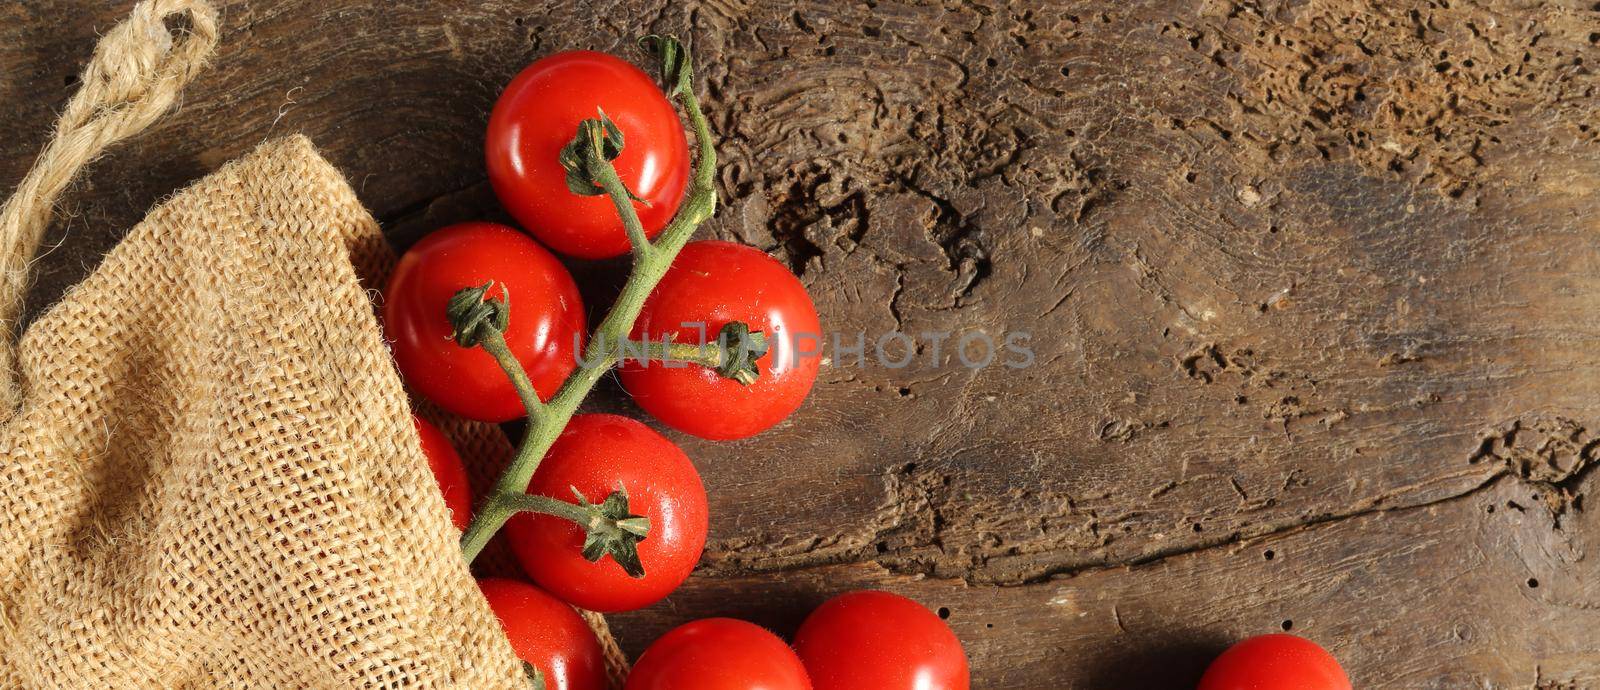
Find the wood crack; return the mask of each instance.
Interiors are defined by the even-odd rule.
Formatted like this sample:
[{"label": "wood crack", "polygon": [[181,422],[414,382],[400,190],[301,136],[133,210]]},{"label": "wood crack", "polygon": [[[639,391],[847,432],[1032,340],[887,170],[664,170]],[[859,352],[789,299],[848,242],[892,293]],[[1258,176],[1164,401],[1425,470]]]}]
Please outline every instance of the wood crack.
[{"label": "wood crack", "polygon": [[[702,564],[702,571],[715,577],[804,570],[817,567],[873,563],[895,573],[962,581],[969,586],[1011,587],[1032,585],[1094,572],[1144,566],[1179,557],[1300,532],[1308,529],[1375,515],[1407,513],[1453,503],[1476,496],[1507,480],[1528,483],[1505,468],[1500,467],[1466,490],[1422,502],[1385,506],[1389,494],[1377,496],[1350,510],[1241,529],[1215,539],[1157,549],[1122,558],[1087,559],[1050,566],[1021,577],[988,577],[973,567],[955,576],[931,566],[927,559],[916,555],[931,549],[942,556],[950,549],[940,534],[921,535],[927,550],[905,545],[904,539],[896,539],[892,549],[885,543],[893,537],[904,537],[900,524],[888,525],[866,540],[815,538],[799,550],[768,561],[763,555],[751,555],[750,550],[760,545],[746,542],[707,547],[708,562]],[[933,531],[944,531],[945,517],[923,496],[900,508],[931,511],[935,516]],[[904,473],[917,470],[913,462]]]}]

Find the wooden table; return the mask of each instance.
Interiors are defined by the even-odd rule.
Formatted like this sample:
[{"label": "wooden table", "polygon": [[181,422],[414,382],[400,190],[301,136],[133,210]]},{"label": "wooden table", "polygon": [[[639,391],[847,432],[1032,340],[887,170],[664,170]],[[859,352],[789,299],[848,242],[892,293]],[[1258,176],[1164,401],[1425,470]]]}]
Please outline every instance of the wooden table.
[{"label": "wooden table", "polygon": [[[631,41],[647,31],[692,36],[720,154],[723,207],[707,234],[757,245],[790,263],[843,343],[901,331],[921,344],[905,368],[834,358],[805,407],[781,427],[747,443],[713,444],[674,435],[701,467],[713,504],[712,539],[698,574],[666,604],[615,620],[630,651],[690,617],[735,614],[789,633],[810,607],[837,591],[870,586],[907,593],[941,612],[968,645],[976,688],[1153,688],[1191,685],[1208,659],[1238,637],[1288,629],[1326,644],[1361,688],[1600,687],[1600,459],[1600,113],[1596,76],[1600,11],[1574,0],[1538,9],[1508,0],[1366,3],[1351,0],[1154,2],[903,6],[884,2],[481,3],[292,1],[224,3],[225,34],[212,66],[186,92],[182,109],[98,163],[65,199],[31,304],[42,308],[84,275],[154,201],[268,138],[303,131],[337,165],[401,246],[448,220],[500,216],[480,163],[485,116],[502,85],[531,59],[565,48],[597,48],[641,59]],[[0,8],[0,180],[13,185],[35,155],[95,41],[132,3],[30,0]],[[1032,366],[964,368],[952,347],[964,333],[1027,334]],[[615,288],[616,264],[577,266],[596,301]],[[613,387],[595,405],[637,413]],[[936,362],[929,333],[950,333]]]}]

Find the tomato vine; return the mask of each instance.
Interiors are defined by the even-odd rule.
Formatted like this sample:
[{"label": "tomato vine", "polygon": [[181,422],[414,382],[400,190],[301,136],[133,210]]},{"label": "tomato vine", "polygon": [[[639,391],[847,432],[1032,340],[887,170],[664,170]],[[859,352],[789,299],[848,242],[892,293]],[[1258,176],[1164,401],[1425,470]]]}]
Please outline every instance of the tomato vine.
[{"label": "tomato vine", "polygon": [[482,503],[460,541],[463,554],[469,564],[515,513],[529,511],[569,518],[588,532],[583,554],[594,561],[609,552],[630,575],[643,573],[634,545],[648,534],[648,519],[629,513],[625,490],[618,491],[597,504],[580,497],[576,504],[526,494],[538,465],[589,392],[605,373],[620,363],[631,348],[645,356],[700,363],[747,384],[757,375],[752,362],[766,349],[765,337],[739,325],[723,331],[738,340],[732,348],[670,343],[633,343],[627,339],[647,299],[699,225],[710,218],[718,205],[715,187],[716,154],[710,129],[693,89],[691,54],[673,37],[647,36],[639,42],[658,59],[668,99],[678,99],[696,138],[698,154],[683,206],[654,242],[648,239],[634,205],[636,197],[624,186],[611,163],[625,145],[624,134],[601,112],[580,124],[575,138],[561,151],[560,162],[566,170],[569,190],[582,195],[606,194],[612,200],[631,241],[633,262],[625,286],[585,347],[581,366],[573,371],[548,403],[540,400],[522,367],[501,338],[509,322],[511,306],[504,291],[495,291],[492,284],[462,289],[451,301],[448,312],[459,345],[481,347],[494,357],[516,388],[528,415],[528,427],[513,459]]}]

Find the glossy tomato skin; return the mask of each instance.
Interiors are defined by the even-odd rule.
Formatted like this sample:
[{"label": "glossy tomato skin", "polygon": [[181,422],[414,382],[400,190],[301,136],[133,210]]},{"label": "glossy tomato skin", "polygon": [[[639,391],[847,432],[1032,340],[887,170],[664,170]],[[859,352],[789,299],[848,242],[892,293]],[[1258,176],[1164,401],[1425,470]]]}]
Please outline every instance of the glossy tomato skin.
[{"label": "glossy tomato skin", "polygon": [[808,690],[813,687],[802,664],[790,647],[774,634],[755,624],[728,618],[710,618],[690,622],[672,630],[651,644],[635,663],[624,690]]},{"label": "glossy tomato skin", "polygon": [[547,690],[605,690],[606,680],[602,650],[592,631],[575,610],[551,595],[529,584],[509,579],[487,578],[479,581],[479,586],[507,636],[517,657],[543,672]]},{"label": "glossy tomato skin", "polygon": [[527,491],[572,502],[574,486],[590,501],[598,504],[619,487],[627,491],[632,513],[650,518],[649,535],[637,545],[645,576],[633,579],[608,555],[591,564],[580,554],[585,532],[569,520],[536,514],[519,514],[507,524],[508,538],[525,571],[543,588],[575,606],[606,613],[641,608],[664,598],[689,576],[702,554],[708,526],[708,506],[700,476],[686,455],[672,442],[636,420],[609,414],[575,415],[544,457]]},{"label": "glossy tomato skin", "polygon": [[620,369],[621,382],[642,408],[671,427],[710,440],[729,440],[750,437],[777,424],[798,408],[813,387],[820,365],[821,329],[816,310],[803,285],[783,264],[755,248],[723,241],[702,241],[686,244],[647,302],[632,332],[633,339],[670,340],[682,343],[714,342],[721,328],[731,321],[743,321],[753,330],[765,333],[771,348],[757,360],[759,379],[746,386],[699,365],[627,362]]},{"label": "glossy tomato skin", "polygon": [[1275,633],[1250,638],[1235,644],[1213,661],[1199,683],[1198,690],[1351,690],[1351,684],[1346,674],[1334,657],[1314,642],[1294,635]]},{"label": "glossy tomato skin", "polygon": [[816,690],[968,690],[970,683],[969,664],[960,642],[944,621],[917,602],[895,594],[878,591],[857,591],[836,596],[815,610],[802,625],[794,639],[795,649],[806,666]]},{"label": "glossy tomato skin", "polygon": [[492,223],[474,222],[449,226],[429,234],[402,256],[390,278],[384,301],[384,328],[399,370],[412,389],[455,414],[485,422],[505,422],[525,415],[511,382],[492,356],[479,347],[463,348],[450,339],[453,330],[445,311],[449,300],[460,289],[495,281],[495,295],[503,288],[509,294],[510,318],[505,338],[510,349],[527,372],[541,398],[549,399],[577,364],[577,353],[586,335],[586,318],[577,286],[563,265],[537,242],[512,228]]},{"label": "glossy tomato skin", "polygon": [[421,447],[443,495],[446,504],[451,513],[452,522],[458,531],[466,531],[471,519],[471,497],[469,480],[461,459],[444,434],[433,425],[420,417],[413,415],[413,421],[420,439]]},{"label": "glossy tomato skin", "polygon": [[576,133],[578,124],[603,110],[623,133],[624,150],[612,163],[625,186],[650,204],[634,204],[648,235],[653,236],[671,220],[681,202],[690,174],[688,144],[676,111],[650,77],[636,67],[616,57],[592,51],[568,51],[542,58],[523,70],[503,91],[491,112],[485,148],[489,179],[503,206],[529,231],[558,252],[589,259],[617,256],[630,250],[629,240],[611,201],[605,196],[582,196],[571,193],[557,155]]}]

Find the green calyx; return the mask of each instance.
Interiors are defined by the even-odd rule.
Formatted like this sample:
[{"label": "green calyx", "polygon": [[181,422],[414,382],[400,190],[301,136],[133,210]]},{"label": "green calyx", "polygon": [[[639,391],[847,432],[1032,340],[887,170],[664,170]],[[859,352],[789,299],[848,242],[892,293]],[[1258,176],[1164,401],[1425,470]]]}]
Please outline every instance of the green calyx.
[{"label": "green calyx", "polygon": [[715,369],[723,377],[735,380],[744,385],[750,385],[759,378],[760,373],[756,360],[767,353],[770,346],[764,333],[758,332],[751,332],[748,325],[742,322],[735,321],[727,324],[719,331],[718,342],[722,349],[721,362]]},{"label": "green calyx", "polygon": [[[580,121],[576,135],[559,152],[558,159],[566,173],[565,181],[570,192],[581,196],[597,196],[607,194],[600,166],[607,166],[620,155],[625,145],[624,135],[614,122],[602,110],[597,108],[597,118]],[[648,206],[649,203],[624,187],[623,190],[630,199]]]},{"label": "green calyx", "polygon": [[591,503],[578,489],[572,487],[577,502],[570,502],[539,494],[514,493],[493,495],[479,511],[480,515],[493,514],[500,523],[517,513],[534,513],[552,516],[572,522],[586,532],[582,555],[592,563],[609,553],[631,577],[642,577],[645,572],[638,555],[637,544],[649,536],[651,525],[649,518],[630,513],[627,492],[622,489],[615,491],[599,504]]},{"label": "green calyx", "polygon": [[481,286],[464,288],[453,295],[447,305],[447,316],[453,328],[452,339],[463,347],[473,347],[483,341],[486,334],[479,329],[490,328],[502,334],[509,325],[509,294],[502,285],[498,296],[490,296],[489,292],[495,284],[492,280]]},{"label": "green calyx", "polygon": [[649,518],[630,513],[628,496],[624,490],[613,491],[600,505],[592,504],[574,486],[572,490],[578,500],[578,506],[590,515],[586,529],[586,536],[582,551],[583,556],[590,562],[598,562],[605,554],[610,554],[629,576],[636,578],[643,577],[645,572],[637,551],[637,544],[648,536],[650,525]]}]

